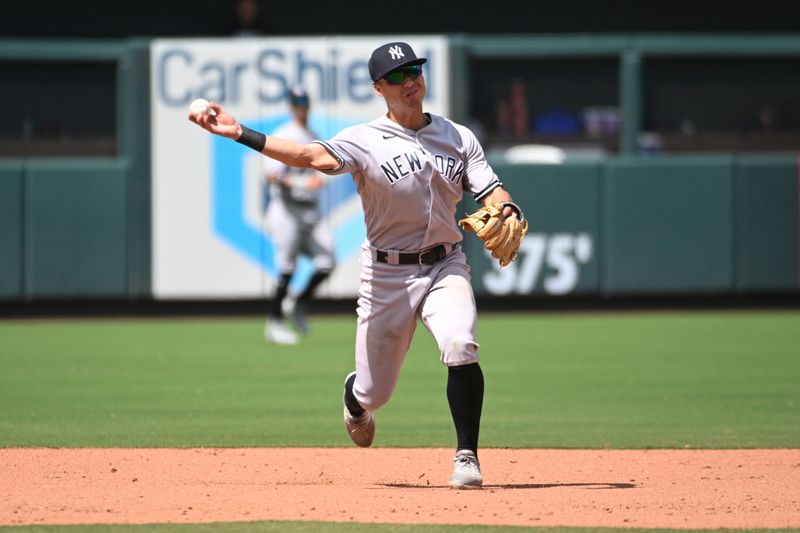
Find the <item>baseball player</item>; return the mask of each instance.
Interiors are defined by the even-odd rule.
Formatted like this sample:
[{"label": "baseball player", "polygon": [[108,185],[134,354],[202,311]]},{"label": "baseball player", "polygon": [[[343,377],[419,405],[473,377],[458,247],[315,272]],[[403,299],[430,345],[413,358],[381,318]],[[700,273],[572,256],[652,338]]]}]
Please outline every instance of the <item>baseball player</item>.
[{"label": "baseball player", "polygon": [[[216,115],[189,118],[212,133],[233,139],[289,166],[315,169],[332,175],[351,172],[363,205],[367,236],[360,255],[361,281],[358,297],[354,371],[346,377],[343,398],[345,427],[356,446],[370,447],[376,431],[374,412],[390,400],[419,318],[438,343],[441,361],[447,368],[447,397],[456,431],[457,444],[453,471],[448,483],[454,488],[480,488],[483,481],[477,453],[485,380],[478,361],[478,344],[475,334],[477,314],[467,259],[459,244],[463,237],[454,220],[456,206],[465,190],[479,203],[495,208],[490,221],[480,235],[491,233],[511,220],[518,222],[524,217],[485,159],[483,150],[470,130],[445,118],[422,111],[426,87],[422,66],[425,62],[407,43],[391,42],[374,49],[368,64],[375,93],[386,101],[387,113],[368,123],[344,129],[330,140],[302,144],[252,131],[212,102]],[[498,239],[517,244],[507,258],[514,259],[521,236]]]},{"label": "baseball player", "polygon": [[[265,329],[265,338],[279,344],[296,344],[298,340],[296,333],[287,326],[284,317],[285,313],[290,315],[298,331],[305,334],[308,330],[306,310],[315,290],[329,275],[335,265],[333,239],[326,220],[320,212],[319,203],[320,188],[324,185],[326,176],[310,168],[291,167],[275,159],[264,158],[264,169],[270,188],[270,199],[266,214],[267,229],[271,235],[275,249],[276,264],[280,272]],[[296,86],[288,92],[287,97],[293,118],[274,132],[275,136],[302,144],[307,144],[318,138],[308,127],[310,100],[302,86]],[[295,270],[298,256],[302,253],[311,257],[315,266],[315,271],[301,295],[289,294],[289,285]]]}]

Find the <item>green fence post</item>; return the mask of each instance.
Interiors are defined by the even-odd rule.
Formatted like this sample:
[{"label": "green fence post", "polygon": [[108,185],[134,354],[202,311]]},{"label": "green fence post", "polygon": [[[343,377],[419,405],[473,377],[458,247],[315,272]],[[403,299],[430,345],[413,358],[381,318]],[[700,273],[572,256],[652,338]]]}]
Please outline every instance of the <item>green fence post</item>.
[{"label": "green fence post", "polygon": [[622,122],[620,146],[620,155],[627,156],[637,155],[638,149],[638,137],[641,127],[642,89],[641,54],[638,50],[628,49],[622,53],[620,61],[620,102],[622,114]]},{"label": "green fence post", "polygon": [[150,86],[149,40],[143,39],[129,40],[125,54],[120,58],[118,107],[120,120],[118,126],[118,133],[120,141],[120,152],[127,163],[126,190],[127,227],[127,296],[131,299],[147,298],[151,293],[151,236],[150,137]]}]

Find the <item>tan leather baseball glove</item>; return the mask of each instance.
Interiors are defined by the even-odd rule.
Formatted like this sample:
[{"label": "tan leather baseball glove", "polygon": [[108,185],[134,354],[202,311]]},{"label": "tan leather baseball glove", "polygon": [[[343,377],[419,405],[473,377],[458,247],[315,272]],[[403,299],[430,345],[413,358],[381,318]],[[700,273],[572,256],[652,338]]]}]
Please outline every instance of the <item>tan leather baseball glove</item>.
[{"label": "tan leather baseball glove", "polygon": [[[519,249],[522,239],[527,234],[528,224],[517,205],[509,203],[497,203],[482,207],[477,211],[468,215],[459,221],[460,226],[466,231],[474,231],[479,238],[483,241],[485,246],[499,262],[502,267],[506,266],[514,260]],[[518,217],[506,217],[503,221],[501,213],[505,205],[510,205],[517,211]]]}]

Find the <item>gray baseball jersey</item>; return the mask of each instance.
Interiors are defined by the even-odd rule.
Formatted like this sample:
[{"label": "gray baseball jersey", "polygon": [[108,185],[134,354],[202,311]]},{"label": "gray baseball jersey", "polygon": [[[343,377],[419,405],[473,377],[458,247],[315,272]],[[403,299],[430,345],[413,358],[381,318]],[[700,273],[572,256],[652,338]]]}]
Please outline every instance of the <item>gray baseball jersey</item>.
[{"label": "gray baseball jersey", "polygon": [[[275,246],[276,263],[281,272],[290,272],[296,269],[297,254],[303,253],[311,257],[317,269],[330,271],[335,266],[335,259],[333,239],[326,219],[322,217],[318,203],[320,190],[311,190],[306,185],[308,178],[317,172],[312,169],[290,167],[274,159],[264,157],[264,171],[267,176],[274,175],[282,179],[270,184],[270,201],[266,215],[267,228],[271,235]],[[317,138],[313,132],[293,120],[274,131],[275,136],[307,145]]]},{"label": "gray baseball jersey", "polygon": [[466,189],[478,201],[501,183],[486,161],[482,147],[469,129],[442,117],[428,114],[432,123],[418,131],[406,129],[385,116],[372,121],[345,129],[327,142],[320,141],[339,162],[339,166],[327,174],[351,173],[356,183],[365,214],[367,241],[378,249],[421,250],[440,243],[458,243],[463,236],[454,223],[455,209]]},{"label": "gray baseball jersey", "polygon": [[[330,174],[351,173],[362,201],[368,238],[360,258],[362,283],[359,290],[356,341],[356,380],[353,386],[354,397],[367,410],[374,411],[387,402],[394,390],[418,319],[430,330],[439,345],[441,362],[450,367],[478,362],[477,343],[475,338],[476,310],[467,258],[458,244],[463,237],[455,223],[455,208],[466,190],[478,201],[501,184],[486,160],[482,149],[471,130],[442,117],[428,114],[431,123],[418,131],[409,130],[385,117],[346,129],[322,144],[340,163]],[[414,252],[443,244],[448,255],[432,265],[390,264],[378,260],[377,251]]]}]

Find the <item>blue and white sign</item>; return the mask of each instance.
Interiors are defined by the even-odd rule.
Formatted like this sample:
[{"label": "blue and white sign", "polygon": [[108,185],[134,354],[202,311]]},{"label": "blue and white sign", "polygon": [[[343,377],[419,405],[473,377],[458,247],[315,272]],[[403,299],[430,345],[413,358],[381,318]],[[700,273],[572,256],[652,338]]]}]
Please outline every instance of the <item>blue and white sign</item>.
[{"label": "blue and white sign", "polygon": [[[274,38],[157,40],[151,45],[152,173],[152,265],[154,297],[161,299],[258,298],[271,295],[275,280],[272,240],[264,228],[264,215],[268,197],[263,171],[263,156],[232,141],[211,135],[187,120],[190,101],[200,96],[219,103],[242,123],[269,134],[290,118],[284,96],[288,87],[301,82],[311,97],[310,127],[324,140],[345,127],[374,118],[386,112],[384,101],[374,93],[366,64],[372,50],[387,41],[405,40],[430,61],[425,65],[427,86],[426,111],[448,115],[449,55],[444,37],[385,37]],[[358,251],[365,237],[362,208],[351,177],[345,174],[328,181],[322,193],[322,207],[334,233],[338,266],[319,291],[320,296],[335,298],[355,296],[358,285]],[[299,289],[311,273],[310,261],[301,261],[293,283]]]}]

